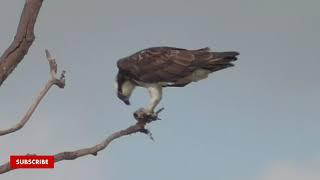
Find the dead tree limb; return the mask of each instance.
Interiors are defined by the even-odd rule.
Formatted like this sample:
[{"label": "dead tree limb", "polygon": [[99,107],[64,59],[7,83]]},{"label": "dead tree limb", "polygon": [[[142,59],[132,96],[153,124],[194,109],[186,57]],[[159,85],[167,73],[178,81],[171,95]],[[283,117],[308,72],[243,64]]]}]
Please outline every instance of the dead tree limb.
[{"label": "dead tree limb", "polygon": [[50,78],[48,82],[46,84],[43,89],[38,95],[35,100],[30,107],[26,113],[19,122],[10,128],[4,130],[0,130],[0,136],[6,135],[7,134],[12,133],[20,129],[26,124],[37,107],[43,98],[52,86],[55,85],[61,88],[64,88],[65,84],[65,71],[62,71],[60,77],[57,77],[57,65],[55,61],[56,60],[52,58],[48,50],[46,50],[46,56],[49,63],[50,69]]},{"label": "dead tree limb", "polygon": [[[40,9],[42,4],[43,0],[26,0],[21,16],[20,20],[14,40],[7,50],[4,52],[0,58],[0,87],[6,79],[23,59],[27,53],[35,38],[34,33],[34,26]],[[62,152],[54,155],[55,162],[59,162],[65,160],[73,160],[88,155],[92,155],[97,156],[98,152],[106,148],[112,141],[121,137],[139,132],[149,135],[152,138],[150,131],[145,128],[146,124],[158,119],[158,116],[154,116],[150,117],[140,113],[135,114],[135,116],[137,123],[123,130],[118,131],[108,136],[105,140],[98,144],[88,148],[78,149],[80,150]],[[65,85],[64,70],[59,78],[56,77],[57,73],[57,64],[46,49],[46,54],[50,67],[51,78],[37,97],[34,102],[19,123],[8,129],[4,130],[0,130],[0,136],[14,132],[22,128],[28,121],[40,102],[52,86],[56,85],[62,89]],[[10,162],[0,165],[0,174],[2,174],[11,171]],[[160,109],[157,114],[161,111]]]},{"label": "dead tree limb", "polygon": [[42,4],[43,0],[26,0],[20,19],[20,21],[16,33],[14,40],[8,48],[2,55],[0,58],[0,86],[23,59],[27,53],[35,38],[34,31],[34,26],[40,9]]},{"label": "dead tree limb", "polygon": [[[100,143],[91,147],[87,148],[79,149],[80,150],[62,152],[54,155],[55,162],[57,162],[65,160],[72,160],[88,155],[92,155],[97,156],[98,152],[104,149],[114,140],[119,138],[123,136],[130,135],[139,132],[150,135],[151,134],[149,130],[144,128],[146,124],[152,122],[150,121],[145,120],[143,121],[139,121],[135,124],[123,130],[118,131],[112,134]],[[15,169],[10,168],[10,162],[8,162],[0,166],[0,174],[2,174],[10,171]],[[34,155],[36,154],[31,154]]]}]

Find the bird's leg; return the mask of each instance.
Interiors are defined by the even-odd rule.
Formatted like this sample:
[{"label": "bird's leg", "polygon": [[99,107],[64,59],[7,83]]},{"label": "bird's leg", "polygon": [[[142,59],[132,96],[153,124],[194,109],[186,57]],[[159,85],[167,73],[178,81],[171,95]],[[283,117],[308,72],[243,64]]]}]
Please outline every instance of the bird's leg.
[{"label": "bird's leg", "polygon": [[158,105],[161,100],[162,96],[162,87],[160,85],[156,84],[152,84],[147,87],[150,97],[150,101],[147,107],[145,109],[144,107],[144,112],[149,115],[154,115],[154,110],[157,105]]},{"label": "bird's leg", "polygon": [[144,112],[149,115],[154,115],[154,110],[161,100],[162,96],[162,87],[160,85],[156,84],[152,84],[147,87],[150,96],[150,100],[148,106],[144,108],[143,109]]},{"label": "bird's leg", "polygon": [[150,97],[150,101],[147,107],[143,108],[140,109],[135,112],[134,115],[136,119],[144,119],[148,121],[157,119],[158,114],[154,112],[155,107],[158,105],[161,99],[162,95],[162,88],[160,85],[156,84],[151,84],[146,87],[148,90]]}]

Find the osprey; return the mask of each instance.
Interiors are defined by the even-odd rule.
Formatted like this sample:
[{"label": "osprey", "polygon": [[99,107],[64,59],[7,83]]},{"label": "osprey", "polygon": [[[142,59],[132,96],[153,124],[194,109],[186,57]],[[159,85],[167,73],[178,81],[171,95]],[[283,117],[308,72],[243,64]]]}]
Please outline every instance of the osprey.
[{"label": "osprey", "polygon": [[150,95],[150,102],[146,107],[141,110],[148,115],[153,115],[155,107],[159,104],[162,96],[162,87],[183,87],[192,82],[196,82],[203,79],[207,78],[210,73],[233,66],[232,62],[236,60],[239,53],[234,51],[228,52],[211,52],[209,48],[205,48],[194,50],[190,50],[172,47],[153,47],[139,51],[127,57],[118,60],[117,65],[119,70],[116,79],[117,96],[126,104],[130,105],[129,99],[136,86],[140,86],[146,88]]}]

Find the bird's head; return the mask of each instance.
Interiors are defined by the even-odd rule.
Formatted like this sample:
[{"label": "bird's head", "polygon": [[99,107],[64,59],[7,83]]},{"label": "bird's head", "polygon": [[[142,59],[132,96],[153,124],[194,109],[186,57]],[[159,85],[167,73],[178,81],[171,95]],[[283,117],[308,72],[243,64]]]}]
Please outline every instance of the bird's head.
[{"label": "bird's head", "polygon": [[130,105],[130,101],[129,100],[132,92],[135,86],[133,83],[126,78],[120,73],[118,73],[116,80],[115,86],[116,84],[117,95],[119,99],[123,101],[126,105]]}]

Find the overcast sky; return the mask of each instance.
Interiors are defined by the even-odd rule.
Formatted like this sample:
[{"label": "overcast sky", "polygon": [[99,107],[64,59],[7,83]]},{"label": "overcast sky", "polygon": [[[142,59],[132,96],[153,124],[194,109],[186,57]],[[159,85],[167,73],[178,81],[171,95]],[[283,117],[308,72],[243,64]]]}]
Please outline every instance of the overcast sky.
[{"label": "overcast sky", "polygon": [[[100,0],[48,0],[43,3],[35,29],[36,39],[24,60],[0,88],[0,128],[8,127],[18,121],[49,77],[47,63],[43,49],[48,48],[56,59],[60,69],[66,69],[66,89],[52,88],[26,126],[20,131],[0,138],[0,164],[7,162],[10,155],[31,153],[49,154],[91,146],[99,142],[111,133],[133,124],[132,112],[146,104],[148,99],[147,91],[139,87],[132,96],[132,106],[126,106],[115,96],[114,85],[114,78],[117,72],[116,60],[146,47],[166,45],[192,49],[208,46],[217,51],[237,50],[242,54],[234,67],[212,74],[209,79],[181,88],[166,89],[160,107],[167,108],[161,115],[162,121],[155,122],[150,126],[156,141],[152,142],[145,135],[137,134],[122,138],[114,142],[96,157],[87,156],[76,160],[59,162],[53,170],[18,170],[2,175],[0,179],[13,180],[56,180],[67,179],[122,180],[135,179],[146,180],[181,179],[186,180],[203,179],[226,180],[320,180],[320,111],[319,54],[320,40],[320,2],[316,0],[240,0],[137,0],[133,1],[115,0],[104,1]],[[4,51],[12,41],[24,2],[20,0],[2,0],[0,4],[1,39],[0,52]]]}]

